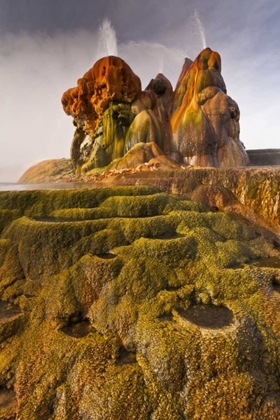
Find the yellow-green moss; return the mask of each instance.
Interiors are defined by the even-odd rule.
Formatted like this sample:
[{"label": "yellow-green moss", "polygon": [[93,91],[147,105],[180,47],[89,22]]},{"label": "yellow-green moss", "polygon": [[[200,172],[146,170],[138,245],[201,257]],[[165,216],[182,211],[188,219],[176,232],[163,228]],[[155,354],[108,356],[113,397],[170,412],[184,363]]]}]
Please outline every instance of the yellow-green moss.
[{"label": "yellow-green moss", "polygon": [[[280,282],[280,268],[264,264],[267,258],[279,258],[279,251],[275,246],[279,240],[275,235],[233,214],[212,211],[209,207],[178,197],[160,193],[153,188],[124,188],[76,191],[26,192],[12,194],[10,203],[7,194],[0,195],[1,219],[3,230],[0,240],[0,328],[3,334],[0,352],[0,387],[13,397],[19,420],[79,420],[83,418],[122,420],[126,418],[138,420],[235,419],[277,419],[279,412],[280,332],[279,295],[275,288]],[[216,328],[204,328],[186,316],[187,310],[198,304],[203,308],[225,306],[232,315],[232,321]],[[1,300],[18,306],[20,313],[14,318],[1,309]],[[8,419],[8,412],[4,410],[3,419]]]},{"label": "yellow-green moss", "polygon": [[1,210],[0,211],[0,233],[2,232],[5,227],[9,225],[12,221],[19,217],[20,217],[20,210],[16,209],[13,210],[3,209]]}]

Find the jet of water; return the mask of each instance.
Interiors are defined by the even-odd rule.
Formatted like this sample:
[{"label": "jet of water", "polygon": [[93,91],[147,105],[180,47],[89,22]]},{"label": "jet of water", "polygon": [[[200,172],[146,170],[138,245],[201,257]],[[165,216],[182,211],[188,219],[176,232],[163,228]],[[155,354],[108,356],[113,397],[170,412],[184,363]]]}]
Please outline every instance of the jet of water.
[{"label": "jet of water", "polygon": [[194,9],[194,20],[198,30],[201,40],[201,42],[204,50],[206,47],[206,40],[205,36],[204,29],[202,22],[200,19],[199,15],[196,9]]},{"label": "jet of water", "polygon": [[114,29],[111,24],[110,20],[106,18],[107,19],[104,19],[99,28],[99,49],[102,53],[102,55],[112,55],[117,56],[118,54],[117,41],[116,33]]}]

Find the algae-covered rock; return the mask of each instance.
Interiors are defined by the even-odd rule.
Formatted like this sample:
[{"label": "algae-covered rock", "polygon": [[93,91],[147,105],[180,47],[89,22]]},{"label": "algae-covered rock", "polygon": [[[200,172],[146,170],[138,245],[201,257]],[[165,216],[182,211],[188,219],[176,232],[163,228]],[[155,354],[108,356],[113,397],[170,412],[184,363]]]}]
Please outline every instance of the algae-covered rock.
[{"label": "algae-covered rock", "polygon": [[118,158],[118,168],[124,168],[139,158],[139,150],[134,148],[139,142],[144,143],[154,142],[166,157],[170,155],[178,164],[182,163],[205,167],[222,167],[226,168],[246,166],[249,162],[245,148],[239,138],[239,126],[240,112],[237,103],[226,94],[226,87],[221,72],[221,55],[205,47],[194,61],[186,59],[174,93],[170,81],[161,73],[151,80],[145,90],[141,91],[141,81],[125,61],[119,57],[111,56],[101,58],[77,82],[77,86],[64,92],[61,101],[65,113],[72,116],[76,128],[71,147],[71,159],[77,175],[88,173],[95,168],[104,168]]},{"label": "algae-covered rock", "polygon": [[136,419],[144,420],[225,419],[229,420],[278,419],[280,415],[280,240],[278,236],[236,214],[219,212],[208,205],[191,201],[182,196],[169,195],[151,187],[120,187],[77,191],[29,191],[0,193],[0,212],[2,232],[0,238],[0,419],[80,420],[84,419],[113,420]]},{"label": "algae-covered rock", "polygon": [[[124,158],[117,159],[106,168],[107,172],[100,174],[93,173],[79,181],[87,181],[89,187],[101,185],[105,183],[112,185],[152,185],[163,191],[179,194],[183,194],[189,198],[216,207],[220,210],[232,211],[240,213],[254,222],[272,227],[276,232],[280,233],[280,189],[279,167],[221,168],[194,168],[181,166],[164,155],[160,155],[156,143],[138,143]],[[134,168],[121,170],[123,162],[126,167],[134,164]],[[32,182],[40,182],[40,178],[34,177]],[[67,186],[75,187],[80,184],[63,184]],[[17,200],[24,200],[20,197],[13,196]],[[13,202],[7,208],[13,209]],[[63,181],[62,175],[57,181]],[[100,212],[98,208],[92,212]],[[45,188],[41,183],[40,188]],[[26,181],[31,182],[28,177]]]},{"label": "algae-covered rock", "polygon": [[221,58],[219,54],[209,48],[204,48],[193,63],[186,61],[176,87],[172,107],[172,113],[170,121],[172,134],[170,144],[170,150],[174,156],[194,166],[209,167],[222,167],[226,168],[242,166],[246,166],[249,162],[245,149],[239,138],[239,126],[240,112],[237,104],[227,93],[225,83],[221,74]]}]

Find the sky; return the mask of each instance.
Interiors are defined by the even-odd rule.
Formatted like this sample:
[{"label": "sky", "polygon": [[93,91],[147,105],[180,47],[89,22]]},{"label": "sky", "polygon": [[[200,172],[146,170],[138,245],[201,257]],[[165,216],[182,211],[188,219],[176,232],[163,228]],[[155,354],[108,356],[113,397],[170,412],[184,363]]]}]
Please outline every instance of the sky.
[{"label": "sky", "polygon": [[[64,114],[60,100],[64,91],[76,85],[76,81],[100,58],[109,54],[117,54],[124,59],[141,79],[143,89],[158,72],[163,72],[175,87],[185,56],[194,59],[205,46],[219,52],[222,58],[222,73],[230,96],[238,103],[241,113],[241,129],[240,138],[247,149],[280,148],[279,138],[280,130],[280,4],[279,0],[176,0],[0,0],[0,76],[1,84],[0,133],[0,182],[15,182],[28,167],[42,160],[62,157],[69,158],[74,129],[71,118]],[[108,30],[108,20],[111,24]]]}]

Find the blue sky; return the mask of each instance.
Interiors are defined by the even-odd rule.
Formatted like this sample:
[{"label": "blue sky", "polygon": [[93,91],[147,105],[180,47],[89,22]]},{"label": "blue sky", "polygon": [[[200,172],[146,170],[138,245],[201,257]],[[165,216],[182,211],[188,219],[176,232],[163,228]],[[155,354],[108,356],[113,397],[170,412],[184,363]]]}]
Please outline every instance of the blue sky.
[{"label": "blue sky", "polygon": [[143,88],[161,70],[175,86],[185,56],[195,58],[204,46],[203,35],[208,46],[222,55],[222,72],[229,94],[239,105],[241,112],[241,139],[247,149],[268,148],[279,148],[280,115],[280,2],[276,0],[237,0],[233,2],[229,0],[153,0],[78,0],[0,0],[0,74],[1,78],[0,147],[0,181],[16,180],[26,168],[41,160],[52,158],[68,157],[74,128],[69,117],[64,114],[60,102],[62,92],[76,84],[76,80],[86,72],[98,58],[112,52],[100,35],[100,26],[105,18],[109,19],[116,33],[118,55],[125,59],[142,81]]}]

